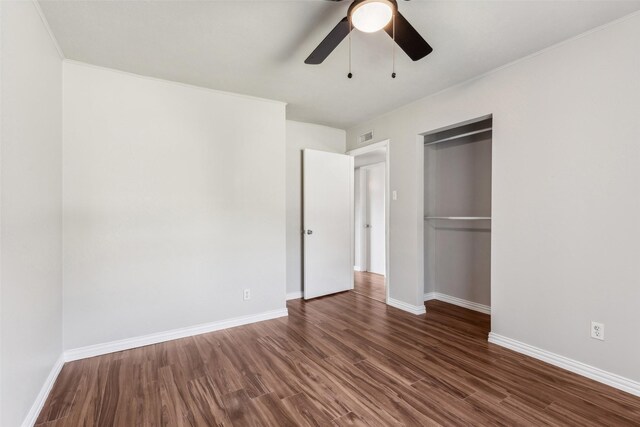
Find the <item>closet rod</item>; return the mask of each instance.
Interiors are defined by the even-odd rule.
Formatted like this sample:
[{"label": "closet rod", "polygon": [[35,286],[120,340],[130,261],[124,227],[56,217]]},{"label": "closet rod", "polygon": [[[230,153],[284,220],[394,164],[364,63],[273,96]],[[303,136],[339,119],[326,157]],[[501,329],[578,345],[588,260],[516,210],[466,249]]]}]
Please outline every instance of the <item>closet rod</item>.
[{"label": "closet rod", "polygon": [[425,216],[424,219],[427,220],[441,219],[442,220],[489,220],[492,218],[490,217],[447,217],[429,216]]},{"label": "closet rod", "polygon": [[461,134],[438,140],[423,144],[426,146],[428,146],[450,141],[468,136],[469,136],[492,130],[492,127],[488,127],[490,128],[486,128]]}]

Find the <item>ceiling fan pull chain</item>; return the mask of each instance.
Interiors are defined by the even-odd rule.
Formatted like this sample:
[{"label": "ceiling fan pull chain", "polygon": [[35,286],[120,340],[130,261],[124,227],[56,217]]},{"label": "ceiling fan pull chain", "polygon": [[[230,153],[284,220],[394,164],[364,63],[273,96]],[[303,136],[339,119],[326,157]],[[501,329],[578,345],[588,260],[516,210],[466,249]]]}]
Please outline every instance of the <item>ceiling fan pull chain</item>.
[{"label": "ceiling fan pull chain", "polygon": [[392,52],[392,72],[391,76],[394,80],[396,78],[395,65],[395,53],[396,49],[395,34],[395,12],[392,18],[392,30],[393,38],[392,36],[393,41]]},{"label": "ceiling fan pull chain", "polygon": [[349,45],[349,71],[347,76],[350,80],[353,76],[352,71],[352,60],[351,49],[351,45],[352,37],[351,39],[352,29],[352,24],[350,19],[349,22],[349,41],[348,39]]}]

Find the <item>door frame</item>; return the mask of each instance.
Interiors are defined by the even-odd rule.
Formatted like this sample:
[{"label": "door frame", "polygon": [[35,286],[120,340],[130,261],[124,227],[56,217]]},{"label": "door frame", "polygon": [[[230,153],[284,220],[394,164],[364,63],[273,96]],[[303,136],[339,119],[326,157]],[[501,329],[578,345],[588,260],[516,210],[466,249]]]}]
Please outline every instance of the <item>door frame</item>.
[{"label": "door frame", "polygon": [[[390,214],[390,203],[392,195],[390,188],[390,139],[386,139],[366,146],[350,150],[345,153],[351,156],[355,157],[381,148],[385,148],[385,290],[386,294],[385,299],[385,303],[389,302],[390,289],[392,285],[391,277],[390,258],[390,253],[389,249],[390,245],[389,236]],[[355,239],[352,238],[351,254],[355,254]],[[353,221],[353,228],[355,231],[355,215]]]}]

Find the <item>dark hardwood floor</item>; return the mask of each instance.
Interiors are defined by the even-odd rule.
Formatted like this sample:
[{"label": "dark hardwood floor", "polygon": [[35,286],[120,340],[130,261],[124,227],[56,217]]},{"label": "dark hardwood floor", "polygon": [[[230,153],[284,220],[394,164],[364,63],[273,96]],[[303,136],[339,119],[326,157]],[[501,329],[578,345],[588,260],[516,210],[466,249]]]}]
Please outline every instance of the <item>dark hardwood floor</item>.
[{"label": "dark hardwood floor", "polygon": [[274,426],[505,425],[640,426],[640,399],[568,372],[488,343],[489,316],[437,301],[428,302],[426,316],[413,316],[351,291],[310,301],[295,300],[288,303],[289,317],[249,325],[69,363],[65,365],[38,419],[40,426]]},{"label": "dark hardwood floor", "polygon": [[354,274],[354,292],[360,294],[378,301],[385,302],[386,300],[385,276],[368,272],[356,272]]}]

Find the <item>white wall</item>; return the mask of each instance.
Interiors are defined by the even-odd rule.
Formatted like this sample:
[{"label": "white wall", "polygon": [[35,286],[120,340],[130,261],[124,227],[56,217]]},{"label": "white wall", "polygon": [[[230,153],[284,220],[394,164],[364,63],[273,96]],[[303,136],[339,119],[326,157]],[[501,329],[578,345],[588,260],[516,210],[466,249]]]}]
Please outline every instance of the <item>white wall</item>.
[{"label": "white wall", "polygon": [[[391,188],[398,191],[398,200],[391,203],[390,253],[391,297],[413,304],[420,304],[423,288],[423,150],[418,134],[493,113],[492,256],[492,332],[640,381],[640,349],[637,326],[640,322],[640,262],[640,223],[633,219],[640,216],[640,120],[640,80],[638,76],[640,28],[640,14],[628,19],[550,49],[492,73],[414,103],[347,131],[348,146],[354,147],[358,135],[372,128],[379,139],[391,139]],[[589,338],[590,320],[606,323],[606,342]]]},{"label": "white wall", "polygon": [[301,220],[302,204],[302,150],[306,148],[330,152],[344,153],[346,145],[346,132],[342,130],[313,124],[291,121],[286,121],[287,142],[286,159],[287,224],[286,229],[287,251],[287,293],[292,295],[302,292],[302,247],[301,236],[302,224]]},{"label": "white wall", "polygon": [[21,2],[1,1],[0,6],[1,24],[1,104],[0,125],[1,129],[0,286],[1,361],[0,378],[0,426],[18,426],[23,422],[49,374],[62,352],[61,195],[62,98],[62,61],[32,1]]},{"label": "white wall", "polygon": [[[285,308],[285,104],[208,90],[65,61],[64,68],[64,141],[63,145],[64,273],[64,346],[70,349]],[[251,300],[243,301],[244,288],[251,288]]]}]

